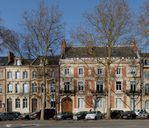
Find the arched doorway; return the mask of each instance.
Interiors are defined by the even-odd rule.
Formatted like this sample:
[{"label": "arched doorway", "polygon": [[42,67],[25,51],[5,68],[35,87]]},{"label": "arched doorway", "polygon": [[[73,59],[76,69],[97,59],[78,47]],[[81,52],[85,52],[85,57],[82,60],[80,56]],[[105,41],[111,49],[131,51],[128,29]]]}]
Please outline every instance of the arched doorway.
[{"label": "arched doorway", "polygon": [[63,97],[61,104],[61,108],[62,112],[72,112],[72,99],[68,97],[64,98]]},{"label": "arched doorway", "polygon": [[32,112],[38,111],[37,110],[37,99],[33,98],[32,101]]},{"label": "arched doorway", "polygon": [[148,113],[149,111],[149,101],[148,99],[145,103],[145,108]]},{"label": "arched doorway", "polygon": [[8,99],[7,100],[7,112],[12,112],[12,99],[10,98]]}]

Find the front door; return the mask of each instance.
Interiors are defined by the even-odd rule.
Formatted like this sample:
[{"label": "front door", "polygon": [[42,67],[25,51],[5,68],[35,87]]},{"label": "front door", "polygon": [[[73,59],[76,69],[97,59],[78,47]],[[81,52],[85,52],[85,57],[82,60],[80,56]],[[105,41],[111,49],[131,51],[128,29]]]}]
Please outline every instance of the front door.
[{"label": "front door", "polygon": [[67,97],[63,99],[62,100],[61,106],[62,112],[72,112],[72,102],[71,98]]},{"label": "front door", "polygon": [[12,112],[12,99],[10,98],[8,99],[7,100],[7,112]]},{"label": "front door", "polygon": [[37,99],[33,98],[32,101],[32,112],[36,112],[37,110]]}]

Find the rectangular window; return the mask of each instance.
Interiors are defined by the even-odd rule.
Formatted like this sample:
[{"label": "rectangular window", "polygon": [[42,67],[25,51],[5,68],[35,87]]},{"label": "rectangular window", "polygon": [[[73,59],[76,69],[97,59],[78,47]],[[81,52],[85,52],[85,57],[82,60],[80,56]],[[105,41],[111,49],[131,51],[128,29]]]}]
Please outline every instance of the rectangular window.
[{"label": "rectangular window", "polygon": [[36,77],[36,71],[33,71],[32,74],[32,78],[35,79]]},{"label": "rectangular window", "polygon": [[16,84],[15,87],[15,91],[16,93],[20,93],[21,92],[21,88],[19,84]]},{"label": "rectangular window", "polygon": [[23,99],[23,108],[27,108],[27,99],[25,99],[27,98]]},{"label": "rectangular window", "polygon": [[84,82],[82,81],[78,81],[78,91],[84,91]]},{"label": "rectangular window", "polygon": [[116,98],[116,108],[121,109],[122,109],[122,102],[121,98]]},{"label": "rectangular window", "polygon": [[70,90],[70,82],[64,82],[64,90],[65,92],[69,92]]},{"label": "rectangular window", "polygon": [[149,76],[149,72],[147,71],[145,71],[144,74],[144,78],[147,78],[148,80]]},{"label": "rectangular window", "polygon": [[37,92],[37,87],[36,83],[32,83],[32,92]]},{"label": "rectangular window", "polygon": [[2,93],[2,85],[0,85],[0,93]]},{"label": "rectangular window", "polygon": [[29,93],[29,85],[27,84],[23,84],[23,93]]},{"label": "rectangular window", "polygon": [[55,85],[56,87],[55,83],[55,79],[52,79],[50,83],[50,90],[51,92],[55,92]]},{"label": "rectangular window", "polygon": [[121,73],[121,68],[118,67],[116,71],[116,75],[120,75]]},{"label": "rectangular window", "polygon": [[12,93],[13,89],[13,85],[12,84],[8,84],[8,90],[7,88],[8,92],[8,93]]},{"label": "rectangular window", "polygon": [[69,68],[65,68],[64,71],[65,76],[66,75],[70,75],[70,69]]},{"label": "rectangular window", "polygon": [[149,65],[149,60],[144,60],[144,65]]},{"label": "rectangular window", "polygon": [[103,81],[96,81],[96,92],[103,92]]},{"label": "rectangular window", "polygon": [[78,98],[78,108],[84,108],[84,98]]},{"label": "rectangular window", "polygon": [[23,73],[23,79],[27,79],[28,77],[28,73],[29,72],[25,71]]},{"label": "rectangular window", "polygon": [[84,76],[84,69],[85,68],[81,67],[79,68],[78,69],[78,75],[80,76]]},{"label": "rectangular window", "polygon": [[20,99],[15,99],[15,106],[16,108],[20,108]]},{"label": "rectangular window", "polygon": [[102,98],[97,98],[93,101],[96,102],[94,104],[95,108],[102,108],[103,106],[103,102]]},{"label": "rectangular window", "polygon": [[136,100],[138,99],[134,98],[131,98],[130,101],[130,106],[133,111],[133,108],[137,107],[136,106]]},{"label": "rectangular window", "polygon": [[0,79],[4,78],[3,77],[3,72],[1,70],[0,75]]},{"label": "rectangular window", "polygon": [[149,94],[149,84],[146,84],[145,87],[145,94]]},{"label": "rectangular window", "polygon": [[122,89],[121,81],[116,81],[116,91],[121,91]]},{"label": "rectangular window", "polygon": [[55,108],[55,103],[56,105],[55,101],[51,101],[50,104],[51,102],[51,108]]},{"label": "rectangular window", "polygon": [[103,69],[101,68],[97,68],[97,75],[102,75],[103,73]]},{"label": "rectangular window", "polygon": [[18,70],[15,74],[16,79],[20,79],[20,72]]},{"label": "rectangular window", "polygon": [[130,81],[130,92],[136,92],[136,81]]},{"label": "rectangular window", "polygon": [[2,101],[0,99],[0,108],[2,108]]},{"label": "rectangular window", "polygon": [[13,72],[9,71],[7,73],[7,79],[12,79],[12,73]]}]

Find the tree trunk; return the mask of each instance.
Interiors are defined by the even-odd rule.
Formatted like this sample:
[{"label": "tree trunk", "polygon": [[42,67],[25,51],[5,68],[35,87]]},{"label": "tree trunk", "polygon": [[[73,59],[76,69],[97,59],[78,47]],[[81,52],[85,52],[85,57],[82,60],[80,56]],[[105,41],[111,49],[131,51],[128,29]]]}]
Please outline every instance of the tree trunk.
[{"label": "tree trunk", "polygon": [[41,110],[40,120],[44,120],[44,113],[45,105],[45,101],[46,95],[45,97],[46,93],[46,77],[45,64],[45,60],[44,58],[43,67],[43,83],[41,89],[42,87],[42,93],[41,91],[42,95],[42,100],[41,98],[42,102],[41,107],[42,105]]},{"label": "tree trunk", "polygon": [[107,115],[106,119],[110,119],[111,117],[111,91],[110,78],[110,65],[111,64],[107,63],[107,80],[106,81],[108,94],[107,92]]}]

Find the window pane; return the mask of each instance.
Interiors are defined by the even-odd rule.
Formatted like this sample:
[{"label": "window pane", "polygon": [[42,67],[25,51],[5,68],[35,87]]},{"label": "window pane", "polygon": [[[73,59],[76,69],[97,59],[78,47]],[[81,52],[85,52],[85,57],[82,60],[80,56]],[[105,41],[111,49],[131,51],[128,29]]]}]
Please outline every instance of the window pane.
[{"label": "window pane", "polygon": [[84,108],[84,98],[78,98],[78,108]]}]

